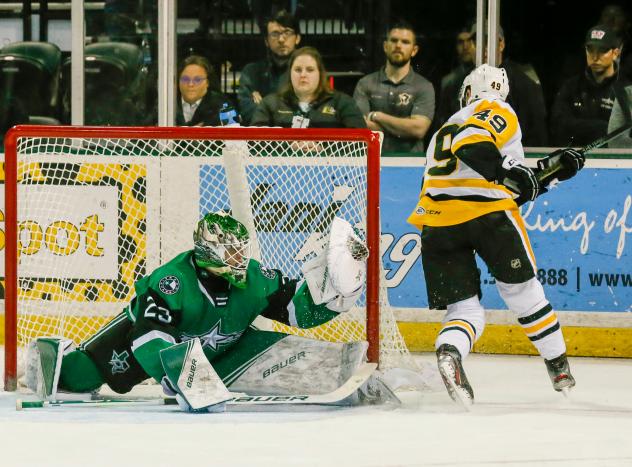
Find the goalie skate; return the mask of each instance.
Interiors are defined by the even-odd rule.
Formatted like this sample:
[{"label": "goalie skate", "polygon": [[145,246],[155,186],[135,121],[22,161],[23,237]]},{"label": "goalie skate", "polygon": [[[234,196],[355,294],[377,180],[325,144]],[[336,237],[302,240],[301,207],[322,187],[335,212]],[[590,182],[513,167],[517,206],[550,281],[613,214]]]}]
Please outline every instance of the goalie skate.
[{"label": "goalie skate", "polygon": [[436,351],[439,371],[450,396],[454,401],[460,404],[465,408],[469,408],[474,402],[474,396],[473,391],[468,381],[461,363],[461,357],[459,352],[454,346],[447,344],[443,344]]},{"label": "goalie skate", "polygon": [[575,386],[575,380],[570,371],[568,360],[566,354],[563,354],[551,360],[545,360],[546,367],[554,389],[555,391],[567,393],[571,388]]}]

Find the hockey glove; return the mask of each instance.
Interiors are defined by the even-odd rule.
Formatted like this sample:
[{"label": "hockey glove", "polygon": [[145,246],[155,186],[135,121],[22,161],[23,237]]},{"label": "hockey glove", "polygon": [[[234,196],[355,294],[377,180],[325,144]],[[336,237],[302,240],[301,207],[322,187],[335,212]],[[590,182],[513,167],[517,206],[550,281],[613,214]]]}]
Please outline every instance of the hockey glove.
[{"label": "hockey glove", "polygon": [[532,169],[522,164],[517,160],[507,156],[503,158],[499,179],[503,185],[518,196],[515,200],[519,206],[528,201],[533,201],[541,194],[547,191],[538,181],[534,172]]},{"label": "hockey glove", "polygon": [[577,174],[577,172],[583,168],[585,161],[585,157],[583,153],[577,150],[570,148],[556,150],[537,162],[539,172],[544,171],[551,172],[541,180],[541,184],[545,186],[549,185],[554,179],[561,181],[568,180]]}]

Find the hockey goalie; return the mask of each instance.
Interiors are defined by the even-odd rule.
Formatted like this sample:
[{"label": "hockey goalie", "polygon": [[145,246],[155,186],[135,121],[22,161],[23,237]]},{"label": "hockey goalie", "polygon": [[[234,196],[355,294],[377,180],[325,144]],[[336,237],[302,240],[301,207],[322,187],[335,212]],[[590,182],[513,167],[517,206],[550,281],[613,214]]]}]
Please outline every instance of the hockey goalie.
[{"label": "hockey goalie", "polygon": [[[214,411],[239,391],[249,394],[319,394],[333,391],[347,380],[365,360],[367,342],[333,343],[257,329],[252,324],[259,315],[293,327],[308,328],[320,325],[349,310],[360,296],[364,284],[367,249],[350,224],[339,218],[334,219],[326,247],[303,266],[303,278],[291,280],[280,271],[266,268],[250,256],[250,238],[245,226],[227,213],[207,213],[198,223],[193,234],[194,248],[181,254],[135,283],[135,296],[120,314],[75,349],[69,340],[51,337],[38,338],[31,345],[27,374],[27,386],[49,400],[55,400],[58,391],[80,393],[97,391],[105,383],[116,393],[126,393],[149,377],[161,383],[165,394],[176,397],[181,408],[187,411]],[[377,399],[392,401],[397,399],[375,373],[350,397],[351,403]]]}]

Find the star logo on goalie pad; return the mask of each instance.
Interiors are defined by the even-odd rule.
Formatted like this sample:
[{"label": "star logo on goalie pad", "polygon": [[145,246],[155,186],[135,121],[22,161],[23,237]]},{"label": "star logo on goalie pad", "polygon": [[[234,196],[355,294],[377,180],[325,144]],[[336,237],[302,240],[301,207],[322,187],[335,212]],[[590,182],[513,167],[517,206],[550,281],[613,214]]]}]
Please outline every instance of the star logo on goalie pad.
[{"label": "star logo on goalie pad", "polygon": [[129,357],[129,352],[125,351],[118,353],[114,349],[111,359],[109,363],[112,367],[111,372],[112,374],[123,373],[127,371],[130,366],[127,362],[127,360]]},{"label": "star logo on goalie pad", "polygon": [[200,335],[183,335],[181,340],[187,341],[199,336],[202,347],[209,347],[214,350],[217,350],[220,345],[228,345],[237,341],[243,333],[243,331],[241,332],[229,334],[222,334],[220,329],[221,323],[221,319],[208,333]]}]

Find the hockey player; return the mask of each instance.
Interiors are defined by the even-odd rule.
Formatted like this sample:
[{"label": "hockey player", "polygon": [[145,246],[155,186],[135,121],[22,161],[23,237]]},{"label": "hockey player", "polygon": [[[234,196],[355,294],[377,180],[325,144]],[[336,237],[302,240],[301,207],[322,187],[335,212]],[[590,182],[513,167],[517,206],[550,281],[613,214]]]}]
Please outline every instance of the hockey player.
[{"label": "hockey player", "polygon": [[75,349],[70,348],[70,342],[53,338],[39,338],[33,347],[37,349],[27,371],[27,384],[32,388],[38,384],[42,395],[54,399],[57,389],[72,392],[89,392],[97,390],[105,383],[115,392],[125,393],[144,380],[150,377],[161,383],[167,395],[176,395],[182,407],[200,409],[218,402],[217,396],[206,394],[208,387],[195,387],[194,373],[203,368],[210,376],[219,376],[222,396],[230,397],[226,387],[251,394],[283,394],[318,393],[332,391],[345,381],[362,361],[368,344],[364,342],[346,344],[322,342],[277,332],[261,331],[251,326],[256,317],[263,316],[291,326],[307,328],[319,325],[350,309],[360,295],[364,274],[364,260],[369,252],[349,224],[336,217],[332,226],[328,249],[303,266],[306,280],[292,280],[250,258],[249,234],[244,225],[229,215],[222,213],[209,213],[200,220],[194,233],[194,249],[182,253],[135,283],[135,295],[123,312]]},{"label": "hockey player", "polygon": [[[421,229],[422,260],[430,308],[447,309],[442,328],[435,342],[439,370],[451,398],[467,407],[474,402],[473,391],[466,377],[462,363],[482,334],[485,326],[485,313],[479,301],[481,295],[479,274],[475,260],[475,253],[481,257],[495,278],[499,293],[544,360],[555,391],[566,391],[576,384],[567,361],[565,344],[559,322],[535,274],[535,260],[518,206],[545,192],[554,179],[561,181],[573,177],[584,165],[584,154],[572,149],[559,150],[538,161],[538,169],[526,167],[520,127],[514,110],[504,101],[510,89],[505,69],[482,65],[466,76],[460,93],[461,107],[432,137],[428,150],[424,179],[419,202],[407,221]],[[552,165],[560,165],[561,169],[540,182],[536,174]]]}]

